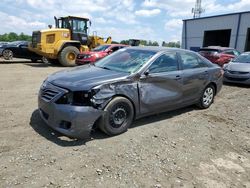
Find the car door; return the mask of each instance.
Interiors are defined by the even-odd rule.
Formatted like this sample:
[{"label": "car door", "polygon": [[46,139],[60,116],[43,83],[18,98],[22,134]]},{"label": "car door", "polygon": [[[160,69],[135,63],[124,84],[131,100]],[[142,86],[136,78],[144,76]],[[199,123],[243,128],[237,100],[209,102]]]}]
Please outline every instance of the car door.
[{"label": "car door", "polygon": [[191,52],[179,52],[179,56],[183,72],[182,76],[183,80],[183,103],[192,103],[200,98],[202,92],[208,81],[209,74],[208,71],[208,64],[196,54]]},{"label": "car door", "polygon": [[28,49],[28,43],[26,42],[22,43],[19,45],[19,51],[18,49],[19,53],[19,57],[26,58],[30,58],[31,57],[31,53]]},{"label": "car door", "polygon": [[179,68],[178,62],[177,60],[177,56],[175,52],[169,52],[164,54],[159,57],[151,64],[147,70],[141,77],[138,83],[140,102],[140,110],[141,114],[146,114],[155,113],[163,111],[176,107],[176,105],[180,105],[182,101],[182,72]]}]

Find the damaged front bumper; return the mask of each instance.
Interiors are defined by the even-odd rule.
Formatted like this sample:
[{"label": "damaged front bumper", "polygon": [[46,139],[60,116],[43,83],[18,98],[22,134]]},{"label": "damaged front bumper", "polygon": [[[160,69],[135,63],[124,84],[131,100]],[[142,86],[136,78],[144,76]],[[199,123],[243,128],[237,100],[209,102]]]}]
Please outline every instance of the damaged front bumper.
[{"label": "damaged front bumper", "polygon": [[103,111],[101,110],[96,109],[90,106],[75,106],[64,104],[57,104],[53,101],[55,100],[49,101],[44,100],[40,94],[39,95],[38,102],[39,112],[40,110],[40,115],[45,122],[52,128],[57,131],[65,135],[70,137],[83,139],[84,138],[89,138],[92,128],[97,119],[103,114]]}]

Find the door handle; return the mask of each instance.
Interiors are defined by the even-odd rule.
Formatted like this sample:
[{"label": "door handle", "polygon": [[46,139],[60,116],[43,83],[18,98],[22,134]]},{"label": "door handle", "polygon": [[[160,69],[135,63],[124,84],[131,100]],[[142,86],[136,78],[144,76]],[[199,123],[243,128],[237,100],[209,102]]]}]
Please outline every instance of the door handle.
[{"label": "door handle", "polygon": [[178,74],[175,78],[175,80],[180,80],[181,78],[180,74],[179,76]]}]

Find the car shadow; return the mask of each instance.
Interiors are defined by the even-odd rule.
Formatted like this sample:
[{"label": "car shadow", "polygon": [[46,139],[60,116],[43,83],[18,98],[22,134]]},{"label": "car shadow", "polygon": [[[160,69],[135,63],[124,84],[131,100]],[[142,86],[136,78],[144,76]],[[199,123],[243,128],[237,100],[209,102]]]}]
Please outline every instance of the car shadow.
[{"label": "car shadow", "polygon": [[[65,136],[49,127],[41,118],[38,110],[35,110],[32,114],[31,118],[30,119],[30,125],[37,133],[45,138],[50,141],[60,146],[65,147],[70,147],[84,145],[88,142],[92,140],[110,138],[106,134],[102,132],[98,129],[93,130],[91,133],[90,138],[84,139],[78,140],[80,139],[72,139]],[[181,114],[189,112],[194,110],[198,110],[198,109],[195,105],[172,111],[149,116],[136,120],[130,127],[129,129],[132,129],[136,127],[144,126],[148,124],[168,119],[172,118]]]},{"label": "car shadow", "polygon": [[23,60],[19,61],[5,60],[0,60],[0,64],[19,64],[32,63],[30,60]]},{"label": "car shadow", "polygon": [[37,68],[41,68],[54,67],[63,67],[59,64],[53,64],[45,63],[41,63],[37,62],[39,63],[29,63],[25,64],[25,65]]},{"label": "car shadow", "polygon": [[45,138],[50,141],[60,146],[65,147],[77,146],[81,145],[85,145],[86,142],[90,140],[83,140],[71,139],[64,136],[58,132],[49,127],[42,119],[40,116],[38,109],[32,113],[30,120],[30,125],[37,133]]},{"label": "car shadow", "polygon": [[239,83],[234,83],[224,82],[223,85],[233,87],[247,88],[250,88],[250,85],[243,84]]}]

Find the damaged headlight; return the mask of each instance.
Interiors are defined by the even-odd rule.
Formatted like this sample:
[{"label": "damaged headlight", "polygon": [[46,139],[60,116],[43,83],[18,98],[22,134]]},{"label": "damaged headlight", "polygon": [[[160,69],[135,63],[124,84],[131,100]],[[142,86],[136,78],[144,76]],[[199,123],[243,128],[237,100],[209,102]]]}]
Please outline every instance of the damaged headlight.
[{"label": "damaged headlight", "polygon": [[73,92],[69,92],[62,96],[62,97],[58,99],[56,103],[59,104],[68,104],[76,106],[90,106],[91,102],[90,101],[90,93],[85,91],[77,91]]},{"label": "damaged headlight", "polygon": [[55,102],[58,104],[72,104],[73,102],[73,94],[74,93],[70,92],[65,94]]}]

